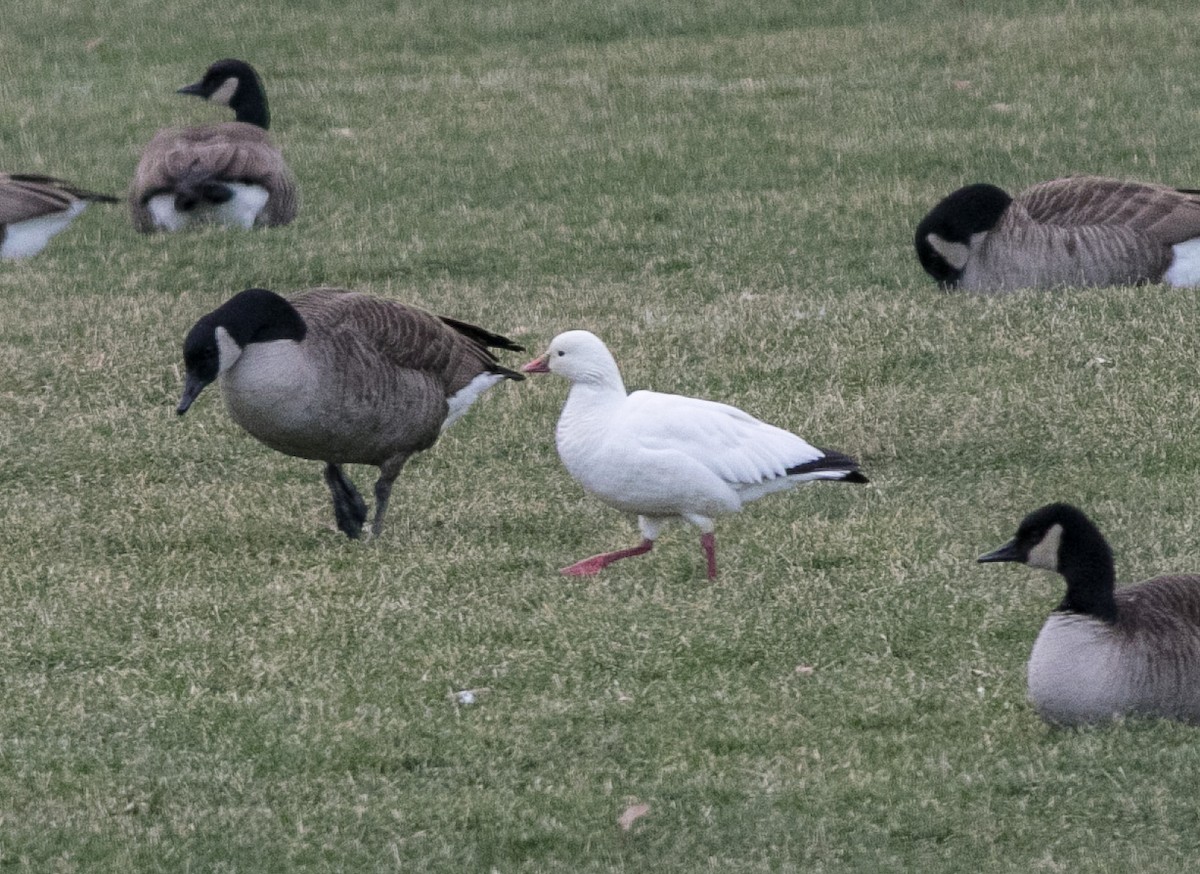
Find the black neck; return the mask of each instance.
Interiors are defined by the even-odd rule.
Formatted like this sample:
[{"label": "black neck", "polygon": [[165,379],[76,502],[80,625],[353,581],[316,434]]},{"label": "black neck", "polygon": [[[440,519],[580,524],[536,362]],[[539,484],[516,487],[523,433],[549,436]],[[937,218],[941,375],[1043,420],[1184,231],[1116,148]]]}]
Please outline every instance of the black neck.
[{"label": "black neck", "polygon": [[[1077,529],[1064,532],[1059,552],[1059,571],[1067,581],[1067,593],[1057,609],[1093,616],[1107,622],[1116,622],[1117,610],[1114,596],[1115,572],[1111,550],[1099,532],[1089,525],[1090,530],[1082,531]],[[1068,538],[1074,539],[1073,545],[1068,543]]]},{"label": "black neck", "polygon": [[270,117],[268,106],[264,90],[257,80],[247,81],[243,79],[234,98],[230,105],[235,113],[236,121],[252,124],[263,129],[269,129]]}]

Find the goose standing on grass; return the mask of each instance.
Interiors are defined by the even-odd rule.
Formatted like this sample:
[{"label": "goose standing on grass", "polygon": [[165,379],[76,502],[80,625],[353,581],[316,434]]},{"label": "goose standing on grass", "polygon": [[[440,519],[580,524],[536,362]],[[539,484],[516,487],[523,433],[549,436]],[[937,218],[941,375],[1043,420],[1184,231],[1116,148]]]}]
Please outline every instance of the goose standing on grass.
[{"label": "goose standing on grass", "polygon": [[1026,516],[1012,541],[980,557],[978,562],[1018,562],[1056,572],[1066,577],[1066,596],[1043,626],[1035,642],[1028,665],[1029,697],[1038,713],[1049,723],[1068,725],[1102,722],[1123,714],[1151,715],[1200,722],[1200,575],[1163,576],[1115,590],[1112,551],[1096,526],[1077,508],[1064,504],[1049,504]]},{"label": "goose standing on grass", "polygon": [[78,188],[60,179],[41,175],[0,173],[0,257],[13,259],[31,256],[41,251],[53,236],[61,231],[92,202],[118,203],[115,197]]},{"label": "goose standing on grass", "polygon": [[332,495],[337,526],[350,538],[358,538],[367,515],[366,503],[341,468],[345,464],[369,464],[381,468],[374,490],[376,505],[372,534],[380,535],[393,482],[410,456],[429,447],[488,388],[505,379],[522,380],[522,375],[499,365],[490,347],[522,351],[513,341],[470,324],[434,315],[407,305],[341,289],[317,288],[286,298],[261,288],[243,291],[197,321],[186,336],[183,349],[187,381],[176,413],[183,415],[206,386],[218,378],[231,417],[255,438],[284,454],[326,462],[324,477]]},{"label": "goose standing on grass", "polygon": [[945,197],[918,225],[914,241],[921,265],[944,288],[991,291],[1062,286],[1104,286],[1162,282],[1174,286],[1200,285],[1200,191],[1091,176],[1074,176],[1035,185],[1013,197],[994,185],[973,183]]},{"label": "goose standing on grass", "polygon": [[866,483],[855,459],[837,452],[814,448],[798,436],[765,423],[730,405],[647,390],[627,394],[616,362],[604,343],[591,332],[575,330],[555,336],[546,353],[521,368],[525,373],[556,373],[572,384],[556,430],[557,451],[566,468],[587,492],[614,508],[637,515],[643,541],[637,546],[589,557],[561,570],[568,575],[593,575],[614,561],[649,552],[665,523],[678,518],[699,528],[709,579],[716,578],[714,516],[739,511],[744,503],[803,482],[822,479]]},{"label": "goose standing on grass", "polygon": [[295,217],[298,199],[293,174],[267,134],[270,118],[264,88],[256,71],[242,60],[226,59],[212,63],[201,80],[178,90],[233,109],[236,121],[160,130],[144,148],[129,194],[133,224],[139,232],[174,231],[209,222],[240,228],[289,224]]}]

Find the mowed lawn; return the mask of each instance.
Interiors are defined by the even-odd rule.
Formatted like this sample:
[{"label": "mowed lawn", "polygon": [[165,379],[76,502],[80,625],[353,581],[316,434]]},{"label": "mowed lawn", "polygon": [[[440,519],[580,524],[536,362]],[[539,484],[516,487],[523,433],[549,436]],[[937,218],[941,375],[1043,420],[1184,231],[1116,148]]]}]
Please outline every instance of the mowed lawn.
[{"label": "mowed lawn", "polygon": [[[264,76],[277,140],[298,176],[303,206],[295,224],[269,231],[138,237],[123,206],[94,206],[37,258],[0,267],[0,872],[1194,871],[1200,852],[1200,738],[1190,726],[1136,720],[1082,732],[1048,730],[1025,703],[1024,664],[1040,623],[1062,596],[1061,580],[1017,566],[977,566],[975,557],[1009,539],[1022,515],[1051,499],[1079,503],[1111,539],[1121,581],[1200,568],[1199,293],[1154,287],[1022,293],[992,298],[943,293],[921,272],[911,249],[912,228],[930,206],[959,184],[987,180],[1010,189],[1080,171],[1200,187],[1200,8],[1184,4],[929,3],[561,0],[215,4],[28,0],[5,9],[0,30],[0,170],[47,173],[122,194],[144,143],[159,126],[227,117],[220,109],[174,93],[221,56],[249,59]],[[558,567],[638,539],[632,521],[586,497],[557,461],[552,436],[567,384],[548,376],[495,389],[398,479],[382,539],[352,543],[336,531],[319,464],[275,454],[233,425],[212,389],[179,419],[182,336],[197,317],[248,285],[284,291],[335,284],[423,306],[512,336],[530,351],[502,357],[515,368],[568,328],[589,328],[609,342],[629,386],[717,398],[861,459],[871,486],[823,484],[768,498],[717,524],[721,577],[708,583],[695,530],[670,529],[653,552],[586,579],[560,577]],[[349,471],[366,491],[375,469]]]}]

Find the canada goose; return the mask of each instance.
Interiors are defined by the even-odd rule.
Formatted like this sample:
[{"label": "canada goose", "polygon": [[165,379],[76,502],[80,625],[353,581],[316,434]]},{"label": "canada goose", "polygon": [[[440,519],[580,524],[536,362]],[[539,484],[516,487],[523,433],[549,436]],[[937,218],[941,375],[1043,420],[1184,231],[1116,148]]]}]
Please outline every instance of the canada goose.
[{"label": "canada goose", "polygon": [[340,466],[348,463],[376,465],[381,469],[374,489],[376,505],[372,534],[380,535],[392,485],[410,455],[431,447],[443,430],[459,418],[484,390],[504,379],[522,380],[523,376],[498,364],[489,347],[520,351],[524,349],[507,338],[475,326],[392,301],[335,288],[316,288],[285,298],[268,290],[253,288],[239,293],[195,323],[184,340],[185,386],[176,413],[183,415],[206,386],[218,378],[231,418],[256,439],[285,454],[326,462],[324,477],[332,495],[337,526],[349,537],[358,538],[367,514],[366,504]]},{"label": "canada goose", "polygon": [[1015,199],[993,184],[974,184],[958,189],[935,206],[916,227],[915,244],[920,264],[944,288],[991,291],[1062,286],[1098,286],[1164,282],[1173,286],[1200,285],[1200,191],[1090,176],[1076,176],[1040,183],[1020,193]]},{"label": "canada goose", "polygon": [[556,444],[562,463],[586,491],[617,510],[637,514],[643,541],[635,547],[592,556],[561,570],[568,575],[593,575],[614,561],[650,551],[663,526],[677,518],[699,527],[709,580],[716,577],[714,516],[739,511],[744,503],[806,481],[825,479],[867,483],[853,458],[834,451],[817,449],[792,433],[767,424],[732,406],[700,399],[648,391],[626,392],[617,364],[604,343],[589,331],[573,330],[554,337],[546,353],[521,368],[526,373],[556,373],[572,384],[556,430]]},{"label": "canada goose", "polygon": [[54,235],[61,231],[92,202],[118,203],[118,198],[78,188],[60,179],[41,175],[0,173],[0,257],[13,259],[31,256],[40,252]]},{"label": "canada goose", "polygon": [[269,114],[265,92],[257,72],[242,60],[226,59],[213,63],[200,81],[179,89],[177,93],[194,95],[235,110],[235,121],[160,130],[144,148],[129,194],[132,221],[138,232],[175,231],[200,223],[215,223],[243,228],[288,224],[298,211],[294,176],[268,135]]},{"label": "canada goose", "polygon": [[1038,713],[1049,723],[1068,725],[1101,722],[1122,714],[1143,714],[1200,722],[1200,575],[1162,576],[1114,591],[1114,566],[1111,550],[1098,529],[1078,508],[1065,504],[1049,504],[1026,516],[1012,541],[980,557],[978,562],[1019,562],[1060,573],[1066,578],[1066,596],[1043,626],[1033,647],[1028,666],[1029,697]]}]

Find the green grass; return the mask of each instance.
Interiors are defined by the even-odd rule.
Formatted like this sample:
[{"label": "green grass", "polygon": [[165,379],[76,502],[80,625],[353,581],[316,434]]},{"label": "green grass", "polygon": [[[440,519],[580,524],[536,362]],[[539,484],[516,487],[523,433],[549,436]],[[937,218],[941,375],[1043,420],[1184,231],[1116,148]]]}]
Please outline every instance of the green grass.
[{"label": "green grass", "polygon": [[[299,178],[304,204],[294,225],[265,232],[139,238],[120,207],[93,207],[39,257],[0,268],[0,871],[521,871],[1191,871],[1200,848],[1195,729],[1143,720],[1072,733],[1046,729],[1024,701],[1023,662],[1062,583],[1020,568],[977,567],[974,557],[1009,538],[1022,514],[1051,499],[1079,502],[1111,538],[1121,580],[1199,568],[1198,292],[1143,288],[972,297],[942,294],[918,269],[911,229],[932,203],[960,184],[983,179],[1012,188],[1075,171],[1200,186],[1194,59],[1200,12],[1186,4],[1112,4],[1102,12],[1033,0],[990,8],[968,3],[625,2],[157,4],[120,0],[98,7],[45,1],[8,8],[0,34],[0,152],[5,170],[52,173],[99,190],[123,191],[143,143],[158,126],[221,115],[173,92],[219,56],[245,56],[263,72],[279,141]],[[629,385],[717,398],[863,459],[872,487],[816,487],[766,499],[718,525],[721,579],[707,584],[695,531],[669,530],[653,553],[586,580],[559,577],[559,566],[637,538],[632,522],[586,498],[554,457],[553,430],[566,385],[548,377],[496,390],[398,480],[383,540],[352,544],[336,532],[318,465],[273,454],[231,424],[215,391],[178,420],[181,339],[196,317],[249,284],[289,291],[328,282],[403,300],[505,332],[538,352],[560,330],[586,326],[610,342]],[[616,820],[634,802],[650,808],[627,832]]]}]

